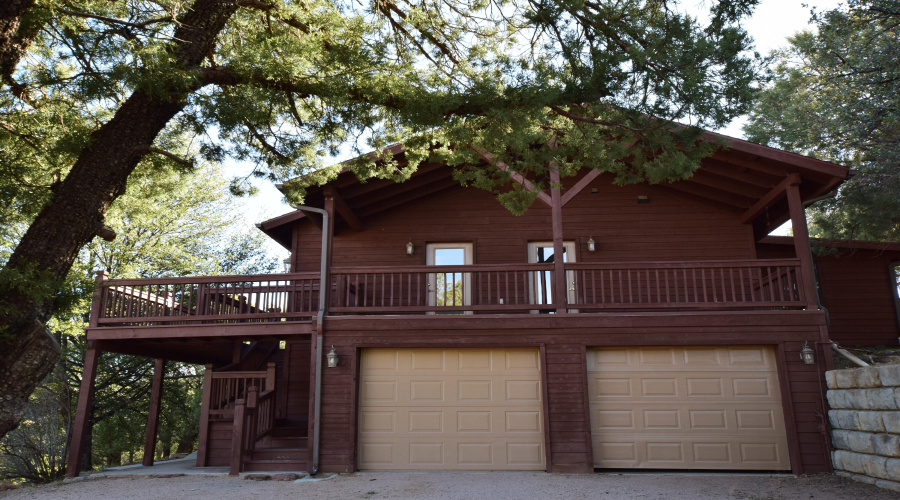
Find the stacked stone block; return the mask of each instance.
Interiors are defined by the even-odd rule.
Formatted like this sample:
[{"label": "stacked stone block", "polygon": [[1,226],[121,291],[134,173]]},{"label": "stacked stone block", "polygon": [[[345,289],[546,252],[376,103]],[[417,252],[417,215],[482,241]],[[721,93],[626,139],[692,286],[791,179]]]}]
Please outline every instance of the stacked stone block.
[{"label": "stacked stone block", "polygon": [[828,391],[827,396],[830,406],[829,419],[832,427],[833,463],[836,473],[861,481],[900,492],[900,364],[841,370],[826,372]]}]

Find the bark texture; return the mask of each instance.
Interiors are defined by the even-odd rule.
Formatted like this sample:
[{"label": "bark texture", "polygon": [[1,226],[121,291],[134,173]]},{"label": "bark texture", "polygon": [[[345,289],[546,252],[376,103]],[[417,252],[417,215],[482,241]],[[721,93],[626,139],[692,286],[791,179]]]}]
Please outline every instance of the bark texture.
[{"label": "bark texture", "polygon": [[[187,87],[173,84],[168,92],[149,93],[138,89],[124,102],[112,119],[93,133],[91,145],[83,151],[69,173],[56,190],[53,198],[34,220],[7,263],[4,273],[20,273],[24,276],[39,274],[41,279],[51,283],[63,282],[81,248],[102,230],[104,215],[113,201],[124,193],[128,178],[164,127],[185,105],[187,96],[199,86]],[[48,341],[43,325],[53,313],[53,297],[46,294],[36,296],[13,287],[0,290],[7,312],[0,317],[1,338],[0,353],[0,401],[11,410],[1,414],[4,421],[0,426],[0,438],[17,425],[21,410],[37,383],[51,370],[59,355],[59,347]],[[171,49],[184,71],[197,73],[205,56],[214,48],[216,38],[238,7],[237,2],[226,0],[197,0],[180,20],[180,25],[174,34]],[[32,374],[24,377],[24,370]]]},{"label": "bark texture", "polygon": [[6,0],[0,4],[0,80],[9,84],[14,92],[20,90],[11,77],[18,63],[22,58],[39,29],[35,19],[27,19],[30,9],[34,6],[35,0]]}]

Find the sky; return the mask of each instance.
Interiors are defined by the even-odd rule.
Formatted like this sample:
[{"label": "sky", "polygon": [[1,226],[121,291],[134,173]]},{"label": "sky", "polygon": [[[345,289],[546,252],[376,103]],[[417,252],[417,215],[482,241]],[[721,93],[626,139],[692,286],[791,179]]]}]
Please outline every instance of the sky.
[{"label": "sky", "polygon": [[[754,38],[756,50],[763,55],[767,55],[773,50],[787,45],[787,38],[796,33],[809,28],[810,11],[814,8],[818,11],[832,10],[844,2],[836,0],[762,0],[755,10],[754,14],[744,25],[750,35]],[[244,212],[247,225],[251,227],[255,224],[294,210],[284,200],[282,195],[271,182],[259,180],[255,183],[259,191],[257,195],[244,200],[245,208]],[[741,127],[745,121],[745,117],[740,117],[718,132],[732,137],[743,138]],[[710,0],[684,0],[686,8],[705,9],[711,4]],[[270,240],[269,251],[283,260],[289,253],[275,242]],[[238,176],[243,169],[237,165],[226,166]]]}]

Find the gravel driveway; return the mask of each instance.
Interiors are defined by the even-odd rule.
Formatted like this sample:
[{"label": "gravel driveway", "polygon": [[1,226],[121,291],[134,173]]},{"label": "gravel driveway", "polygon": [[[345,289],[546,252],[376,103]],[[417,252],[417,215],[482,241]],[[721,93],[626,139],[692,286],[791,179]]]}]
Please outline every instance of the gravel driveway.
[{"label": "gravel driveway", "polygon": [[806,476],[742,474],[606,474],[560,475],[540,473],[374,473],[339,475],[330,480],[311,482],[276,481],[257,481],[225,476],[133,477],[112,477],[24,488],[0,492],[0,499],[86,499],[90,500],[111,499],[262,499],[266,500],[303,499],[341,500],[346,499],[432,499],[489,500],[560,498],[568,500],[583,499],[790,499],[845,500],[850,499],[897,500],[900,496],[895,492],[826,474]]}]

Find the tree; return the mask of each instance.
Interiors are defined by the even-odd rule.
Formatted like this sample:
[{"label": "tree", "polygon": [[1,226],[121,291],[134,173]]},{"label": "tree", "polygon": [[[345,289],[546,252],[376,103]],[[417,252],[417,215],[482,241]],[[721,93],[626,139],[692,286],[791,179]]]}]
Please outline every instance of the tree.
[{"label": "tree", "polygon": [[[118,236],[114,241],[94,240],[81,251],[65,282],[66,307],[58,307],[48,326],[62,350],[62,358],[53,372],[38,387],[26,408],[26,423],[0,440],[0,479],[24,479],[32,483],[58,480],[64,472],[85,350],[84,331],[89,316],[95,271],[108,270],[116,276],[137,277],[268,273],[278,268],[278,262],[264,254],[259,231],[247,235],[230,221],[240,220],[241,205],[229,195],[220,169],[203,165],[190,174],[144,167],[133,174],[127,193],[115,201],[107,216],[107,223]],[[142,452],[154,361],[140,356],[105,354],[98,368],[91,419],[93,439],[85,463],[105,466],[120,465],[123,457]],[[196,439],[202,367],[169,362],[166,370],[159,435],[164,456],[175,446],[191,446]],[[11,249],[0,243],[0,255],[8,254]]]},{"label": "tree", "polygon": [[[5,167],[29,184],[43,202],[0,274],[0,326],[4,344],[0,354],[0,436],[19,422],[23,401],[59,354],[43,325],[54,309],[54,297],[80,249],[98,235],[113,236],[103,221],[109,207],[123,192],[134,169],[144,162],[162,162],[189,169],[188,154],[216,161],[228,155],[257,163],[257,175],[285,179],[310,172],[343,143],[354,142],[359,152],[405,138],[407,166],[361,161],[353,167],[359,175],[406,179],[428,155],[460,166],[459,180],[481,186],[508,182],[510,174],[489,165],[480,169],[462,166],[492,158],[546,183],[548,159],[567,175],[580,163],[615,172],[620,182],[675,179],[691,174],[708,148],[695,149],[696,128],[671,128],[672,121],[715,127],[746,111],[758,71],[757,60],[745,52],[750,42],[738,23],[759,0],[715,0],[706,25],[680,12],[672,0],[486,0],[421,2],[378,0],[367,3],[338,0],[173,0],[104,2],[97,0],[17,0],[0,12],[8,37],[0,39],[0,76],[11,91],[2,95],[2,141],[16,144]],[[529,202],[528,192],[515,191],[500,200],[517,211]],[[534,144],[554,144],[553,152],[538,152]],[[321,171],[309,181],[322,181],[330,173]],[[6,187],[17,196],[20,183]],[[302,186],[293,185],[294,196],[302,194]]]},{"label": "tree", "polygon": [[856,170],[856,175],[841,186],[836,197],[818,202],[811,211],[811,233],[824,238],[900,241],[900,68],[896,56],[900,49],[900,9],[895,2],[854,0],[845,8],[817,14],[812,19],[817,32],[802,32],[791,38],[789,47],[776,53],[775,80],[773,86],[763,91],[744,130],[749,140],[844,164]]}]

